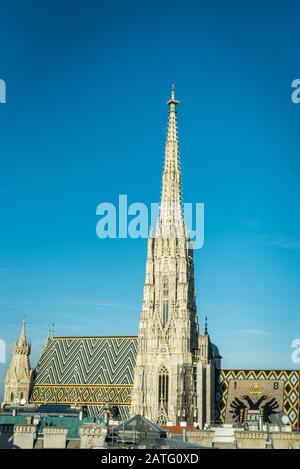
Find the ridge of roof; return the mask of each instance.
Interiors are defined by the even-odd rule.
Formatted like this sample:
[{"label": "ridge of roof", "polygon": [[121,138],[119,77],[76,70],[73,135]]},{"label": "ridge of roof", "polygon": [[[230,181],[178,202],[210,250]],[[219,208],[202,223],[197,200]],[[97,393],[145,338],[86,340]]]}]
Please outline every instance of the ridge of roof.
[{"label": "ridge of roof", "polygon": [[95,339],[99,340],[116,339],[138,339],[138,336],[57,336],[55,337],[51,337],[50,341],[51,340],[61,340],[65,339],[72,340],[91,340]]}]

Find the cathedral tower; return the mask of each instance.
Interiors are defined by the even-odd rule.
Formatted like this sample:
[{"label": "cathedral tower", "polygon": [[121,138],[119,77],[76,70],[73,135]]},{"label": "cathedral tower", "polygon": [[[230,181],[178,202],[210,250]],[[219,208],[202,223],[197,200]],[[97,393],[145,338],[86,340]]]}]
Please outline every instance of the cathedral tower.
[{"label": "cathedral tower", "polygon": [[162,192],[159,217],[155,236],[150,229],[146,267],[146,275],[141,316],[139,326],[139,347],[135,372],[131,410],[132,414],[141,414],[153,421],[162,424],[169,422],[176,424],[181,421],[193,422],[196,414],[196,392],[194,366],[194,360],[199,339],[195,295],[193,253],[183,218],[180,163],[176,116],[176,107],[179,102],[175,98],[174,86],[173,85],[171,97],[167,103],[169,107],[169,117],[165,151],[165,160],[162,181]]},{"label": "cathedral tower", "polygon": [[4,400],[5,404],[10,404],[19,403],[24,398],[28,403],[32,377],[32,372],[29,358],[31,349],[31,345],[26,336],[25,321],[23,321],[19,338],[15,343],[13,347],[13,356],[5,378]]}]

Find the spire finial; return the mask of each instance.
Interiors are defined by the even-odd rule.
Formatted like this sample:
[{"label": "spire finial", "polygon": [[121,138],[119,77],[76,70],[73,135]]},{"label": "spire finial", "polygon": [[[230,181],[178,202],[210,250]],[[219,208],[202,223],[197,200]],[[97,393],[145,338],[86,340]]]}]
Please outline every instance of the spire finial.
[{"label": "spire finial", "polygon": [[15,343],[15,345],[21,349],[26,348],[29,346],[29,342],[27,341],[26,332],[25,320],[23,316],[22,323],[20,334],[18,339]]},{"label": "spire finial", "polygon": [[180,103],[179,102],[179,101],[175,99],[175,86],[173,82],[172,84],[171,97],[167,102],[168,105],[170,105],[170,110],[175,110],[175,106]]},{"label": "spire finial", "polygon": [[26,326],[25,315],[23,315],[22,320],[21,331],[20,335],[20,339],[23,338],[21,339],[26,339]]}]

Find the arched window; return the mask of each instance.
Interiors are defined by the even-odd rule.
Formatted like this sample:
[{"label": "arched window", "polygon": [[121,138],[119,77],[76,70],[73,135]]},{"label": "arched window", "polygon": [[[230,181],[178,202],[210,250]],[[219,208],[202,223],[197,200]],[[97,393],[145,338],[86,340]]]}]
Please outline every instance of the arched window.
[{"label": "arched window", "polygon": [[163,303],[163,308],[162,321],[163,327],[165,327],[168,321],[169,313],[168,305],[169,307],[169,305],[167,300],[164,300]]},{"label": "arched window", "polygon": [[20,394],[20,400],[23,399],[24,395],[22,391]]},{"label": "arched window", "polygon": [[14,402],[14,394],[12,391],[10,398],[11,402]]},{"label": "arched window", "polygon": [[168,284],[168,280],[165,276],[163,279],[163,294],[162,313],[162,321],[163,327],[165,327],[168,321],[169,315],[169,304],[168,300],[169,292]]},{"label": "arched window", "polygon": [[164,365],[160,367],[158,374],[158,395],[159,403],[158,401],[159,408],[163,409],[167,414],[168,410],[169,386],[169,373],[166,367]]}]

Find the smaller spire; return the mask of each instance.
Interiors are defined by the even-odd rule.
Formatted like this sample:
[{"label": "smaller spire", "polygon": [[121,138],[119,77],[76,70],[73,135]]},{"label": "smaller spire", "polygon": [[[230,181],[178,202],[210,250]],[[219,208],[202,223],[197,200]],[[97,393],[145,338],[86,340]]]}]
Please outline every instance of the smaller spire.
[{"label": "smaller spire", "polygon": [[20,335],[18,341],[18,345],[21,346],[25,345],[27,344],[26,331],[26,327],[25,316],[23,316],[22,324],[21,329]]},{"label": "smaller spire", "polygon": [[16,354],[28,354],[30,353],[31,345],[29,341],[27,340],[26,331],[26,325],[25,320],[23,317],[22,324],[20,334],[18,340],[14,343],[13,352]]},{"label": "smaller spire", "polygon": [[208,335],[208,326],[207,315],[205,318],[205,335]]},{"label": "smaller spire", "polygon": [[41,348],[40,352],[40,356],[42,356],[51,339],[52,335],[51,325],[49,323],[48,327],[48,331],[46,339],[44,344]]}]

